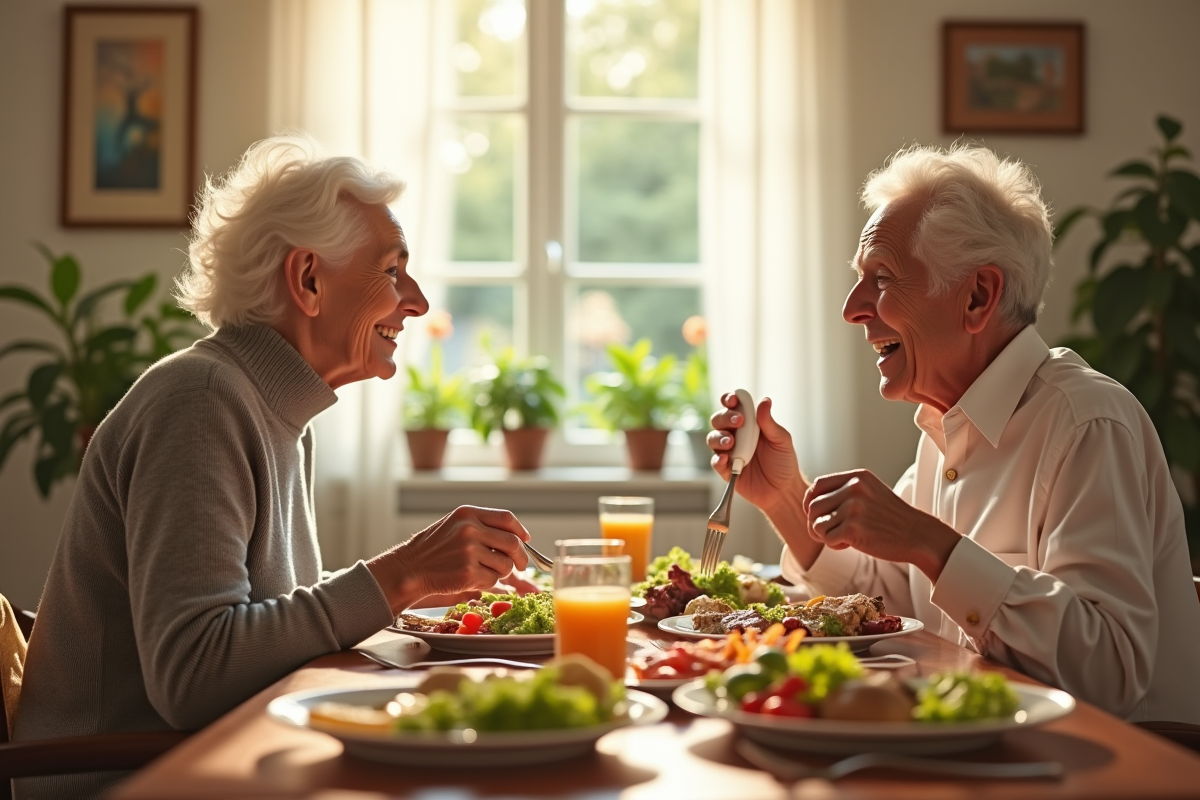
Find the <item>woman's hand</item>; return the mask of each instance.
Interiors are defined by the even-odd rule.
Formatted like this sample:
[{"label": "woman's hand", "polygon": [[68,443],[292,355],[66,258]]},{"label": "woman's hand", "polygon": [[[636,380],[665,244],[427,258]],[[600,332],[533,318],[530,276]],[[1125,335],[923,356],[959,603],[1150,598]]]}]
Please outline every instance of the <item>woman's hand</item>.
[{"label": "woman's hand", "polygon": [[429,595],[414,603],[414,607],[435,608],[453,606],[458,604],[480,599],[483,593],[499,595],[511,595],[524,596],[531,593],[539,593],[540,589],[532,582],[527,581],[514,571],[501,582],[487,589],[466,591],[457,593]]},{"label": "woman's hand", "polygon": [[[790,433],[771,417],[772,400],[764,397],[758,405],[756,412],[760,433],[754,456],[744,468],[736,485],[737,493],[769,514],[790,494],[798,500],[806,488],[798,463]],[[725,408],[713,414],[710,421],[714,430],[708,434],[707,445],[716,453],[711,465],[723,479],[729,480],[731,468],[729,454],[734,445],[737,432],[745,422],[741,410],[736,410],[739,401],[734,393],[727,393],[720,398]]]},{"label": "woman's hand", "polygon": [[889,561],[914,564],[935,583],[960,537],[956,531],[937,518],[911,506],[869,470],[853,470],[819,477],[806,491],[803,503],[810,536],[816,541],[836,550],[852,547],[874,557]]},{"label": "woman's hand", "polygon": [[459,596],[491,589],[503,581],[507,581],[515,570],[523,570],[529,563],[521,541],[529,541],[529,534],[512,513],[504,510],[462,506],[404,543],[372,559],[367,565],[385,593],[394,612],[398,613],[421,599],[436,595]]}]

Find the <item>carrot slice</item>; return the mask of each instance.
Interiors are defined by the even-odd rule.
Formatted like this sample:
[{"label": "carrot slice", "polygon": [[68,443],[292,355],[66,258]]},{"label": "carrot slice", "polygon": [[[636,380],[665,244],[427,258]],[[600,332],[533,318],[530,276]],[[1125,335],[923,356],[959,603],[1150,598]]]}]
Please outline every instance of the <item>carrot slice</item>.
[{"label": "carrot slice", "polygon": [[827,597],[824,595],[820,595],[815,597],[814,597],[805,603],[804,607],[808,608],[813,606],[825,599]]},{"label": "carrot slice", "polygon": [[761,644],[768,646],[773,646],[786,631],[785,627],[780,623],[772,623],[764,634],[761,640]]},{"label": "carrot slice", "polygon": [[791,654],[795,652],[807,634],[806,630],[802,628],[798,628],[788,635],[783,648],[786,654]]}]

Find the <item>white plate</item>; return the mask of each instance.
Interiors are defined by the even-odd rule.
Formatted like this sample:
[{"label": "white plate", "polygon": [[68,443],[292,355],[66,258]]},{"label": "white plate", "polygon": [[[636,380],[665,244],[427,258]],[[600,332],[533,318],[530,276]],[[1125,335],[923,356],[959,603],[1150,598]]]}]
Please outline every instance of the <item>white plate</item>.
[{"label": "white plate", "polygon": [[705,687],[703,680],[694,680],[675,690],[671,698],[681,709],[703,716],[723,718],[737,725],[744,735],[755,741],[783,749],[837,755],[877,752],[917,755],[949,754],[981,748],[995,742],[1006,732],[1033,728],[1064,716],[1075,708],[1075,699],[1061,690],[1020,683],[1010,683],[1020,699],[1020,709],[1011,717],[960,723],[877,722],[784,718],[748,713],[732,708],[723,708]]},{"label": "white plate", "polygon": [[[911,634],[923,629],[923,623],[915,619],[900,616],[902,623],[901,630],[890,633],[854,636],[828,637],[813,637],[807,636],[802,640],[802,644],[821,644],[846,642],[854,653],[864,652],[875,642],[890,638]],[[658,628],[663,631],[694,639],[724,639],[728,634],[715,634],[699,633],[694,628],[692,618],[689,614],[665,618],[658,623]]]},{"label": "white plate", "polygon": [[[376,761],[425,767],[462,767],[465,763],[475,767],[519,765],[556,761],[583,754],[591,750],[598,739],[606,733],[626,726],[655,724],[665,718],[668,708],[664,701],[641,692],[628,691],[629,717],[592,727],[515,732],[481,733],[470,743],[459,733],[355,733],[320,729],[343,742],[346,752],[351,755]],[[328,701],[359,705],[382,706],[398,692],[414,688],[419,681],[413,680],[387,687],[364,689],[313,690],[281,696],[271,701],[266,709],[269,716],[286,725],[309,729],[309,709],[319,703]]]},{"label": "white plate", "polygon": [[[433,633],[411,630],[394,624],[387,629],[421,639],[434,648],[445,652],[472,655],[538,655],[553,654],[555,650],[555,634],[470,635]],[[435,620],[443,618],[449,607],[410,609],[404,613],[428,617]],[[631,625],[644,620],[643,614],[631,611],[627,622]]]},{"label": "white plate", "polygon": [[647,603],[646,598],[639,596],[631,596],[630,605],[631,608],[639,608],[644,607]]}]

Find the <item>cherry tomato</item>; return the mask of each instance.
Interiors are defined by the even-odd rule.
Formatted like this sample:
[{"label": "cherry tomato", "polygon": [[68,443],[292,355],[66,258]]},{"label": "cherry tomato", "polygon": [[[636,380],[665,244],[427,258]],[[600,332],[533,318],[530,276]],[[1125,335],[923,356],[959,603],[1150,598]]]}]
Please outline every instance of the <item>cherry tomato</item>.
[{"label": "cherry tomato", "polygon": [[761,713],[765,715],[800,718],[810,718],[814,716],[813,709],[807,705],[785,696],[772,695],[763,701],[761,707]]},{"label": "cherry tomato", "polygon": [[494,617],[498,617],[500,616],[512,608],[512,603],[507,601],[494,601],[490,607],[490,614]]},{"label": "cherry tomato", "polygon": [[808,685],[804,678],[794,675],[788,677],[771,689],[770,694],[781,697],[794,700],[801,693],[807,691]]},{"label": "cherry tomato", "polygon": [[466,612],[461,619],[461,627],[467,628],[470,633],[474,633],[478,631],[483,622],[483,618],[480,614],[473,612]]},{"label": "cherry tomato", "polygon": [[765,695],[755,692],[750,692],[743,696],[741,703],[741,710],[750,713],[761,713],[766,699]]}]

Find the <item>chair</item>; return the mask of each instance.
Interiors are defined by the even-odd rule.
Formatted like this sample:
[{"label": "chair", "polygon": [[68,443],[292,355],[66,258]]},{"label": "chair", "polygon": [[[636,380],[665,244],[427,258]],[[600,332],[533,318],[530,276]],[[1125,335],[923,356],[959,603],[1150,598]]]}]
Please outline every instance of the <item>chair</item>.
[{"label": "chair", "polygon": [[[166,752],[187,737],[189,733],[176,731],[152,731],[103,734],[34,741],[12,742],[8,740],[7,715],[4,704],[0,701],[0,800],[11,800],[11,779],[17,778],[101,771],[120,771],[137,769]],[[23,635],[28,638],[32,630],[35,614],[8,606]],[[0,663],[6,663],[9,653],[0,652]],[[0,609],[0,622],[6,616],[5,609]],[[8,605],[0,594],[0,606]]]},{"label": "chair", "polygon": [[[1200,725],[1176,722],[1147,721],[1135,724],[1142,728],[1198,753],[1200,753]],[[1196,589],[1198,600],[1200,600],[1200,576],[1194,576],[1193,581]]]}]

